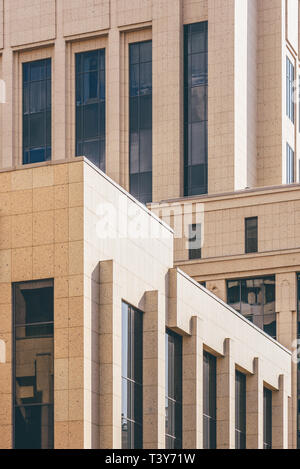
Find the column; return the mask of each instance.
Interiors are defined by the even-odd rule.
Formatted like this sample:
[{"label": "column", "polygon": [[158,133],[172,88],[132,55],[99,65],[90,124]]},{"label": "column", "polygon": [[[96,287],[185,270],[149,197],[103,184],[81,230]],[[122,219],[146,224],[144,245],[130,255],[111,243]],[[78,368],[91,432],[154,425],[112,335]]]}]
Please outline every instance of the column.
[{"label": "column", "polygon": [[183,154],[182,150],[183,134],[183,74],[182,39],[183,35],[182,14],[182,0],[153,0],[153,7],[153,137],[153,202],[157,201],[180,197],[183,189]]},{"label": "column", "polygon": [[233,341],[230,339],[226,339],[224,343],[224,357],[217,360],[217,449],[235,449],[235,364],[233,358]]},{"label": "column", "polygon": [[183,449],[203,449],[203,359],[203,342],[201,336],[201,319],[196,316],[192,318],[191,330],[193,335],[183,337]]},{"label": "column", "polygon": [[247,404],[246,411],[246,432],[247,436],[246,445],[247,449],[263,449],[263,381],[261,375],[260,362],[258,358],[255,358],[253,365],[253,375],[247,376],[246,393],[246,400]]},{"label": "column", "polygon": [[165,448],[165,317],[158,291],[145,292],[145,310],[143,326],[143,449],[161,449]]},{"label": "column", "polygon": [[272,449],[288,449],[288,396],[286,387],[287,385],[285,376],[281,375],[279,378],[279,390],[273,393],[272,425]]}]

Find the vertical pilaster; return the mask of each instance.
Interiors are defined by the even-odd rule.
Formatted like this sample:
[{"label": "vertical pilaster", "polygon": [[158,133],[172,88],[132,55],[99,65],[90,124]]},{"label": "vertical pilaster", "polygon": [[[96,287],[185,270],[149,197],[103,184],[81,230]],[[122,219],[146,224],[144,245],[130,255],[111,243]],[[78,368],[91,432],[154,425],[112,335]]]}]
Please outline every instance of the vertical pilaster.
[{"label": "vertical pilaster", "polygon": [[217,449],[235,449],[235,364],[233,358],[233,341],[230,339],[226,339],[224,343],[224,357],[217,360]]},{"label": "vertical pilaster", "polygon": [[247,437],[246,444],[247,449],[263,449],[263,382],[261,374],[260,363],[259,359],[255,358],[253,366],[253,375],[247,376],[246,395],[247,404],[246,409],[246,433]]},{"label": "vertical pilaster", "polygon": [[10,9],[11,7],[10,2],[4,2],[5,27],[4,34],[4,47],[2,55],[2,78],[5,83],[6,92],[5,103],[1,104],[2,112],[2,134],[5,138],[2,137],[2,168],[11,168],[15,163],[13,159],[13,125],[14,121],[13,112],[13,107],[14,101],[13,97],[14,93],[14,81],[13,52],[10,46]]},{"label": "vertical pilaster", "polygon": [[56,19],[57,37],[54,52],[54,60],[52,65],[53,73],[53,77],[52,81],[54,89],[53,118],[52,120],[53,124],[52,147],[52,160],[61,160],[66,158],[66,79],[66,47],[63,35],[63,0],[58,0],[56,8]]},{"label": "vertical pilaster", "polygon": [[272,432],[273,438],[272,445],[273,449],[288,449],[288,402],[287,385],[284,374],[279,377],[279,390],[273,393],[272,425]]},{"label": "vertical pilaster", "polygon": [[201,322],[200,318],[196,316],[192,318],[191,330],[193,335],[183,337],[183,449],[203,449],[203,358],[203,342],[201,336]]},{"label": "vertical pilaster", "polygon": [[114,288],[113,284],[114,274],[114,265],[113,261],[100,262],[100,303],[99,326],[100,394],[100,413],[99,417],[100,427],[100,449],[107,449],[113,448],[117,449],[121,449],[121,326],[121,304],[118,308],[114,303]]},{"label": "vertical pilaster", "polygon": [[107,117],[106,119],[107,125],[106,160],[106,174],[119,184],[120,182],[120,127],[120,119],[126,117],[121,115],[121,76],[120,71],[121,67],[120,54],[120,32],[117,26],[117,0],[111,0],[111,28],[108,37],[108,46],[106,51],[107,57],[107,75]]},{"label": "vertical pilaster", "polygon": [[163,311],[160,307],[159,294],[157,291],[145,292],[145,311],[143,325],[143,449],[163,449],[165,446],[165,324]]},{"label": "vertical pilaster", "polygon": [[176,198],[182,196],[183,178],[182,146],[183,136],[183,104],[183,90],[182,41],[183,34],[182,17],[182,0],[153,0],[153,7],[153,135],[153,202],[171,198]]}]

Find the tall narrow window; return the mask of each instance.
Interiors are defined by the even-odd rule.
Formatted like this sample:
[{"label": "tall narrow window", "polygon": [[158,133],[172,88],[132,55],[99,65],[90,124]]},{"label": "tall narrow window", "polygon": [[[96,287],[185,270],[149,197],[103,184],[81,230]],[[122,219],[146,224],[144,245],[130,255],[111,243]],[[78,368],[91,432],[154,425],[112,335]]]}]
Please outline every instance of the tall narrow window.
[{"label": "tall narrow window", "polygon": [[19,449],[52,449],[54,444],[53,412],[54,374],[54,350],[53,281],[48,281],[35,282],[15,284],[13,289],[14,295],[14,378],[13,382],[14,398],[14,448]]},{"label": "tall narrow window", "polygon": [[295,182],[294,171],[294,152],[290,146],[291,145],[287,144],[287,168],[286,170],[287,174],[287,184],[292,184]]},{"label": "tall narrow window", "polygon": [[273,392],[268,389],[264,388],[264,449],[272,449],[272,393]]},{"label": "tall narrow window", "polygon": [[51,159],[51,59],[46,59],[23,64],[23,164],[36,163],[46,161]]},{"label": "tall narrow window", "polygon": [[202,225],[200,224],[193,224],[189,226],[189,258],[190,260],[201,259],[202,255]]},{"label": "tall narrow window", "polygon": [[122,449],[142,449],[143,443],[143,362],[143,316],[141,312],[123,302],[122,305]]},{"label": "tall narrow window", "polygon": [[236,381],[235,404],[235,449],[246,449],[246,376],[240,372],[236,371]]},{"label": "tall narrow window", "polygon": [[269,276],[271,277],[258,278],[235,280],[231,280],[227,282],[227,303],[244,316],[271,336],[276,339],[277,331],[275,300],[275,276]]},{"label": "tall narrow window", "polygon": [[203,425],[204,445],[204,449],[216,449],[216,358],[212,355],[204,351],[203,372]]},{"label": "tall narrow window", "polygon": [[130,45],[129,53],[130,57],[130,91],[129,95],[130,117],[130,126],[129,130],[130,138],[129,160],[130,186],[130,191],[133,196],[141,202],[146,204],[152,202],[152,40],[147,42],[135,43]]},{"label": "tall narrow window", "polygon": [[166,336],[166,423],[166,449],[182,449],[182,338],[178,335],[170,331],[167,331]]},{"label": "tall narrow window", "polygon": [[105,49],[97,50],[76,54],[76,156],[85,156],[94,164],[103,171],[105,171],[106,118],[105,104],[106,100],[105,60]]},{"label": "tall narrow window", "polygon": [[252,218],[246,218],[245,221],[245,250],[246,254],[251,253],[257,253],[258,251],[258,220],[257,216]]},{"label": "tall narrow window", "polygon": [[294,99],[294,67],[288,57],[286,59],[286,110],[287,116],[294,124],[294,108],[295,110]]},{"label": "tall narrow window", "polygon": [[208,118],[207,106],[208,108],[208,22],[202,22],[185,26],[184,35],[184,192],[185,196],[193,196],[207,193],[208,187],[208,132],[207,128]]}]

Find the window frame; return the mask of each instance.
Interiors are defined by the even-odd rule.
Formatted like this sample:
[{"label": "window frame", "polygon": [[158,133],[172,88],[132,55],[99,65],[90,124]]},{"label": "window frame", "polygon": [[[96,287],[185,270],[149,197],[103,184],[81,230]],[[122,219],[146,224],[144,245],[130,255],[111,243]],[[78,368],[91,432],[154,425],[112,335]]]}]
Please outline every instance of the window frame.
[{"label": "window frame", "polygon": [[[202,231],[203,227],[202,223],[199,223],[195,224],[190,224],[189,227],[189,241],[188,239],[189,245],[189,260],[200,260],[202,259]],[[198,241],[197,236],[198,234],[200,237],[200,245],[201,247],[195,249],[191,248],[191,243],[195,242],[193,241]]]},{"label": "window frame", "polygon": [[[17,338],[16,329],[19,327],[34,327],[38,325],[43,326],[52,326],[53,330],[52,334],[38,336],[34,335],[30,339],[51,338],[52,340],[52,366],[54,372],[54,339],[55,341],[54,324],[55,313],[54,308],[54,279],[43,279],[40,280],[16,282],[12,283],[12,349],[13,353],[12,364],[12,397],[13,401],[12,406],[12,444],[14,449],[16,449],[16,407],[38,408],[36,407],[48,407],[49,412],[51,412],[53,427],[52,425],[51,437],[52,445],[48,448],[44,449],[54,449],[54,436],[55,426],[54,407],[55,403],[54,398],[55,386],[54,375],[53,373],[52,387],[53,401],[52,403],[30,404],[16,405],[16,356],[17,358],[16,345]],[[19,287],[21,291],[22,287],[28,287],[23,290],[35,290],[39,289],[52,288],[53,300],[53,320],[45,322],[23,323],[17,325],[16,316],[16,292]]]},{"label": "window frame", "polygon": [[[245,254],[251,254],[258,253],[258,217],[248,217],[250,218],[245,218]],[[249,237],[249,230],[248,223],[252,222],[255,221],[256,221],[256,228],[255,226],[256,234],[256,245],[252,250],[251,247],[248,245],[251,244],[251,240],[255,238],[253,238]]]},{"label": "window frame", "polygon": [[264,449],[272,449],[272,433],[273,435],[272,426],[273,425],[272,410],[273,400],[272,391],[265,387],[264,388],[264,413],[263,417],[264,423]]},{"label": "window frame", "polygon": [[286,185],[290,185],[295,183],[295,153],[291,146],[287,143],[286,146]]},{"label": "window frame", "polygon": [[[204,350],[203,355],[203,443],[204,449],[217,449],[217,381],[217,358],[213,355],[209,353]],[[205,411],[205,399],[206,383],[208,390],[208,404],[209,410],[207,414]],[[206,433],[205,418],[210,422],[210,430],[208,436]],[[206,445],[206,436],[208,441],[208,445]],[[206,375],[205,371],[206,369],[208,373]],[[213,388],[213,393],[211,392],[211,388]],[[207,384],[206,378],[209,382]]]},{"label": "window frame", "polygon": [[286,60],[286,114],[287,116],[294,125],[295,121],[295,113],[294,92],[295,71],[295,67],[287,55]]},{"label": "window frame", "polygon": [[[247,431],[247,378],[245,374],[240,372],[241,371],[236,370],[235,375],[235,449],[246,449]],[[239,434],[240,440],[236,439]],[[237,443],[240,441],[240,444]]]}]

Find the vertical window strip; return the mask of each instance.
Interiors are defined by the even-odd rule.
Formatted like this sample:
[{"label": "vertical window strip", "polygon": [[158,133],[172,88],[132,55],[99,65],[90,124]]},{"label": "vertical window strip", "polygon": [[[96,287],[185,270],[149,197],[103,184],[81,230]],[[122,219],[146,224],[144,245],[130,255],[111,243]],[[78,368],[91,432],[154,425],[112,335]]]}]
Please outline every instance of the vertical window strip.
[{"label": "vertical window strip", "polygon": [[253,253],[257,253],[258,251],[258,219],[257,217],[254,217],[250,218],[246,218],[245,221],[245,250],[246,254]]},{"label": "vertical window strip", "polygon": [[236,371],[236,381],[235,404],[235,449],[246,449],[246,376],[240,372]]},{"label": "vertical window strip", "polygon": [[134,43],[129,45],[129,115],[129,159],[130,191],[133,196],[141,202],[145,204],[152,202],[152,41],[146,41],[144,42]]},{"label": "vertical window strip", "polygon": [[129,305],[123,302],[122,305],[122,415],[121,419],[122,431],[122,449],[142,449],[143,445],[143,316],[141,312]]},{"label": "vertical window strip", "polygon": [[182,337],[168,330],[165,337],[166,341],[165,347],[166,359],[166,413],[165,417],[166,431],[166,449],[182,449]]},{"label": "vertical window strip", "polygon": [[84,156],[104,172],[106,168],[106,89],[105,66],[105,49],[95,50],[76,54],[76,156]]},{"label": "vertical window strip", "polygon": [[202,224],[191,224],[193,225],[189,225],[189,260],[194,260],[203,258],[202,257]]},{"label": "vertical window strip", "polygon": [[54,301],[53,281],[42,281],[13,284],[14,330],[14,363],[13,367],[14,419],[14,449],[53,449],[54,445],[54,309],[53,305]]},{"label": "vertical window strip", "polygon": [[263,414],[264,422],[264,449],[272,449],[272,391],[266,388],[264,388],[264,416]]},{"label": "vertical window strip", "polygon": [[216,368],[217,364],[216,357],[204,351],[203,358],[203,433],[204,449],[216,449],[216,414],[217,408],[216,397],[217,393],[216,386]]},{"label": "vertical window strip", "polygon": [[286,149],[287,157],[286,155],[287,161],[287,166],[286,170],[287,174],[287,184],[292,184],[295,182],[294,173],[294,152],[288,143],[287,144]]},{"label": "vertical window strip", "polygon": [[287,86],[286,98],[287,104],[286,102],[287,110],[287,115],[292,122],[294,123],[294,95],[293,97],[294,91],[294,67],[288,57],[286,59],[286,88]]},{"label": "vertical window strip", "polygon": [[51,58],[31,62],[23,63],[23,157],[23,164],[29,164],[51,160]]},{"label": "vertical window strip", "polygon": [[185,26],[184,31],[184,195],[187,196],[206,194],[208,190],[208,131],[207,127],[208,123],[208,22],[203,22]]}]

